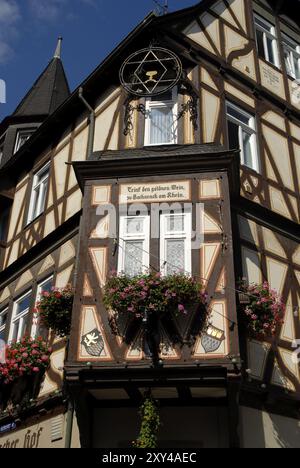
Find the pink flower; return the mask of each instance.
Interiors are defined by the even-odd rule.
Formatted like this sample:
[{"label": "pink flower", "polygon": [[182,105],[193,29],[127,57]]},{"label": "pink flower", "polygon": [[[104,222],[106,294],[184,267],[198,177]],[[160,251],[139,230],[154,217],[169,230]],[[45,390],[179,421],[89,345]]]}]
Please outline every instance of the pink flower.
[{"label": "pink flower", "polygon": [[39,372],[39,368],[37,367],[33,367],[32,370],[33,372],[38,373]]}]

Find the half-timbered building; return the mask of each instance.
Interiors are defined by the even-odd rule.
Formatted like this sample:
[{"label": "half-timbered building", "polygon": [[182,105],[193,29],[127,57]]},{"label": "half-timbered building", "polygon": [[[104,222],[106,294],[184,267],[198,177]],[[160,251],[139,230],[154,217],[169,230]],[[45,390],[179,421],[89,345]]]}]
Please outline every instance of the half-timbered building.
[{"label": "half-timbered building", "polygon": [[[51,284],[61,288],[72,282],[75,292],[72,326],[67,355],[65,342],[52,337],[54,348],[51,365],[41,389],[40,397],[26,416],[2,412],[3,424],[24,423],[38,414],[61,415],[68,440],[73,412],[61,393],[63,366],[69,397],[74,406],[82,447],[128,447],[137,436],[139,426],[138,411],[144,392],[150,389],[154,398],[159,400],[162,423],[159,439],[159,447],[299,447],[299,413],[300,383],[298,355],[300,283],[299,219],[300,215],[300,32],[299,1],[268,0],[204,0],[193,7],[162,16],[148,15],[71,95],[68,89],[58,50],[53,60],[13,115],[2,122],[0,129],[0,195],[1,211],[0,336],[8,341],[27,332],[36,333],[35,301],[38,293]],[[211,314],[208,327],[191,338],[191,320],[159,321],[159,360],[154,362],[146,346],[142,329],[128,330],[128,323],[121,324],[128,339],[120,339],[112,328],[111,312],[103,304],[103,289],[112,270],[135,275],[150,269],[166,274],[181,270],[199,279],[207,289]],[[256,285],[267,281],[283,298],[287,308],[284,323],[273,339],[250,339],[240,319],[237,281],[243,277]],[[158,227],[158,236],[153,236],[153,226]],[[174,207],[166,213],[166,205]]]}]

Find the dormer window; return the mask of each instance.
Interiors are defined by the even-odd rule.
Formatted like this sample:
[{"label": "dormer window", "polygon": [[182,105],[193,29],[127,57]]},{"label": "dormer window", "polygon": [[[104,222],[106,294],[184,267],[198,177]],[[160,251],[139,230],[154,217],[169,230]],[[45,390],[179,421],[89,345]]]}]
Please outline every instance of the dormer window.
[{"label": "dormer window", "polygon": [[285,62],[286,70],[289,76],[295,79],[300,79],[300,45],[291,38],[285,34],[282,34],[283,42],[284,58]]},{"label": "dormer window", "polygon": [[155,97],[147,98],[146,103],[145,130],[145,146],[177,144],[177,139],[178,121],[177,117],[178,111],[177,95],[176,89],[172,90]]},{"label": "dormer window", "polygon": [[276,32],[275,26],[265,19],[258,15],[256,13],[254,17],[256,34],[257,45],[259,57],[263,59],[277,67],[280,68],[277,37]]},{"label": "dormer window", "polygon": [[16,141],[14,152],[15,153],[26,143],[33,134],[35,131],[35,129],[26,129],[18,131]]}]

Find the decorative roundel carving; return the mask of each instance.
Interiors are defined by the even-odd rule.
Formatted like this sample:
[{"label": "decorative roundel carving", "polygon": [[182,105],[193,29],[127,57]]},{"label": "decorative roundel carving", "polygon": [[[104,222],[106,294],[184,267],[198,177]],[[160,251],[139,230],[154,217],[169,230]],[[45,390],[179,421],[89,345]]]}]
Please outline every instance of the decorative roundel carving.
[{"label": "decorative roundel carving", "polygon": [[182,65],[180,59],[172,52],[166,49],[157,47],[152,47],[137,51],[128,58],[123,64],[120,71],[120,80],[122,85],[128,93],[141,97],[156,96],[161,94],[173,88],[178,82],[182,75]]}]

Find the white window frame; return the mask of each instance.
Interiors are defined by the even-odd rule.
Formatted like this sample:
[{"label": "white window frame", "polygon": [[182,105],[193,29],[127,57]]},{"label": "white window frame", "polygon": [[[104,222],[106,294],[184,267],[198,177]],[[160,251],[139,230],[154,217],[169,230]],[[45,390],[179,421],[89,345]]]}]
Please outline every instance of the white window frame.
[{"label": "white window frame", "polygon": [[[33,179],[33,183],[31,193],[29,211],[28,215],[27,224],[29,224],[37,218],[44,212],[47,196],[49,182],[50,172],[50,162],[44,166],[34,175]],[[43,194],[44,194],[43,190],[45,191],[44,206],[43,203]],[[45,175],[40,179],[40,177],[45,171]]]},{"label": "white window frame", "polygon": [[[146,99],[145,129],[144,146],[153,146],[172,145],[178,143],[178,94],[176,88],[170,91],[172,94],[172,99],[163,101],[159,99],[159,96],[157,96],[157,100]],[[173,118],[174,128],[174,132],[172,132],[173,137],[172,141],[159,143],[151,143],[151,119],[150,117],[152,109],[168,108],[172,107]]]},{"label": "white window frame", "polygon": [[[9,316],[8,315],[9,308],[7,307],[5,308],[4,309],[0,311],[0,318],[5,315]],[[2,326],[0,323],[0,333],[5,332],[7,324],[7,320]]]},{"label": "white window frame", "polygon": [[[258,43],[257,30],[263,31],[263,40],[265,59],[267,62],[272,64],[278,68],[281,68],[279,56],[278,39],[275,26],[263,17],[256,13],[255,12],[254,17],[257,47],[258,49]],[[272,47],[275,63],[270,59],[267,41],[268,37],[272,42]],[[257,23],[257,19],[260,23],[264,23],[264,27]]]},{"label": "white window frame", "polygon": [[[150,215],[140,215],[138,216],[120,216],[119,243],[118,266],[118,273],[121,274],[125,272],[126,250],[126,243],[132,241],[143,241],[142,254],[141,274],[147,273],[150,267],[150,253],[149,255],[150,247]],[[127,228],[126,230],[127,222],[129,219],[144,219],[144,232],[139,234],[135,233],[133,234],[127,233]]]},{"label": "white window frame", "polygon": [[[295,79],[300,79],[300,45],[296,41],[286,34],[282,32],[282,42],[284,53],[284,59],[286,70],[288,75]],[[285,53],[287,49],[288,51],[290,56],[291,68],[289,71],[288,68],[286,64],[286,60]],[[298,62],[298,70],[299,76],[297,76],[295,68],[295,64],[294,62],[295,58]],[[293,47],[290,45],[292,43]]]},{"label": "white window frame", "polygon": [[[40,323],[38,317],[38,313],[34,311],[31,332],[31,337],[34,339],[38,337],[38,332]],[[51,275],[37,285],[36,299],[35,303],[39,302],[41,298],[42,289],[45,284],[51,281],[52,281],[53,284],[54,277],[55,276]]]},{"label": "white window frame", "polygon": [[[35,131],[35,129],[22,129],[17,132],[17,135],[15,144],[14,153],[17,153],[20,149],[31,137]],[[22,136],[27,136],[26,140],[22,143],[22,139],[21,141]]]},{"label": "white window frame", "polygon": [[[160,257],[161,271],[162,275],[166,276],[168,272],[167,251],[167,240],[185,240],[185,246],[184,248],[185,252],[185,258],[184,273],[187,274],[192,275],[192,232],[192,212],[185,212],[183,213],[165,214],[161,214],[160,219]],[[167,231],[167,219],[172,216],[184,216],[184,228],[182,232]]]},{"label": "white window frame", "polygon": [[[23,327],[24,319],[29,316],[31,304],[31,301],[28,308],[24,310],[21,314],[16,315],[18,303],[22,301],[25,297],[29,296],[32,297],[32,289],[28,291],[23,295],[14,301],[13,310],[9,334],[9,342],[13,341],[13,336],[14,332],[15,324],[19,322],[18,329],[18,333],[16,339],[17,342],[21,340],[23,337],[21,333],[19,332],[21,331]],[[28,326],[29,331],[30,330],[30,326]]]},{"label": "white window frame", "polygon": [[[239,141],[241,153],[241,164],[259,173],[260,171],[260,166],[258,152],[257,132],[256,117],[250,114],[231,102],[227,101],[226,103],[226,107],[227,121],[230,121],[239,126]],[[251,135],[251,141],[250,139],[251,148],[253,163],[253,168],[245,164],[245,155],[243,141],[243,131]],[[233,116],[230,115],[228,111],[229,108],[231,108],[245,117],[249,120],[249,125],[247,125]]]}]

